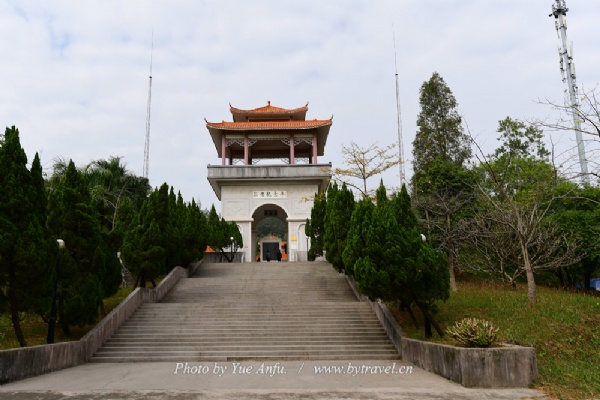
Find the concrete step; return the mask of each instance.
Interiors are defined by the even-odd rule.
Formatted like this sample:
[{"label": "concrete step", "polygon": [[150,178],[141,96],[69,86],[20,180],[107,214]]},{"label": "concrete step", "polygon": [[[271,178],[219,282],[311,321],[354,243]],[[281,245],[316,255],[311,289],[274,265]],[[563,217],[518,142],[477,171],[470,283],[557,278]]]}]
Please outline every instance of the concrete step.
[{"label": "concrete step", "polygon": [[[330,327],[320,328],[321,327],[311,328],[307,327],[301,330],[295,329],[276,329],[268,330],[260,329],[232,328],[223,327],[211,328],[197,328],[177,327],[179,328],[152,329],[152,333],[170,333],[174,336],[198,335],[205,334],[215,336],[235,332],[266,336],[270,333],[282,336],[289,334],[299,333],[303,335],[327,335],[344,337],[350,335],[359,335],[365,333],[382,333],[381,327],[371,327],[348,329],[341,330],[334,327]],[[131,329],[124,327],[119,330],[119,334],[127,334],[142,335],[149,331],[146,329]]]},{"label": "concrete step", "polygon": [[383,349],[376,345],[352,344],[333,344],[329,343],[320,345],[316,344],[295,344],[270,345],[264,344],[245,344],[241,345],[237,344],[217,344],[213,345],[208,349],[203,346],[165,346],[159,347],[131,346],[125,349],[121,346],[112,346],[108,345],[103,347],[97,354],[117,353],[128,354],[144,354],[149,353],[160,354],[164,353],[199,352],[207,351],[216,352],[236,352],[241,353],[262,350],[271,352],[300,351],[308,352],[337,351],[378,351]]},{"label": "concrete step", "polygon": [[144,322],[132,322],[127,324],[127,327],[134,329],[139,328],[146,328],[146,330],[170,329],[174,329],[174,324],[181,324],[190,329],[219,329],[225,326],[234,329],[250,329],[255,331],[271,329],[291,331],[304,328],[327,328],[332,327],[338,329],[349,329],[354,327],[359,328],[380,327],[377,321],[349,320],[351,321],[333,320],[321,320],[287,321],[283,320],[267,321],[262,320],[250,321],[233,321],[222,320],[218,321],[182,321],[167,323],[161,323],[160,321]]},{"label": "concrete step", "polygon": [[204,264],[193,278],[183,279],[158,303],[143,304],[134,314],[92,358],[92,362],[197,361],[242,360],[299,360],[398,359],[398,355],[369,306],[356,300],[344,276],[339,274],[327,263],[238,264]]},{"label": "concrete step", "polygon": [[102,348],[109,347],[141,347],[150,348],[170,346],[178,347],[195,346],[203,346],[208,347],[212,346],[237,345],[245,347],[258,346],[281,346],[296,345],[300,346],[315,345],[377,345],[377,346],[389,344],[389,340],[382,336],[373,336],[360,338],[352,337],[296,337],[288,339],[274,338],[269,338],[268,341],[263,338],[240,337],[233,340],[230,338],[201,338],[192,341],[181,338],[181,340],[176,340],[165,338],[153,338],[149,337],[139,338],[120,338],[116,340],[112,340]]},{"label": "concrete step", "polygon": [[96,363],[120,363],[143,362],[178,362],[235,361],[270,361],[303,360],[311,361],[322,360],[398,360],[398,353],[388,354],[384,353],[374,354],[372,352],[364,353],[356,353],[349,355],[345,352],[339,353],[323,353],[315,355],[303,353],[291,354],[287,353],[277,354],[267,354],[263,353],[257,354],[239,354],[235,355],[215,354],[205,353],[201,355],[154,355],[130,357],[128,356],[95,356],[89,361]]}]

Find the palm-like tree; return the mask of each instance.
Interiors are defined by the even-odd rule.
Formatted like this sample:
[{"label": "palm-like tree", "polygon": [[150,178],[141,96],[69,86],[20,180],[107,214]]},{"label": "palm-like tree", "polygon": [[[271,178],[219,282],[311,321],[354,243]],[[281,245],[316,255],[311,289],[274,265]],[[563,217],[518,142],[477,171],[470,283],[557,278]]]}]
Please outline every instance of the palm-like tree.
[{"label": "palm-like tree", "polygon": [[[136,211],[140,210],[142,204],[146,199],[151,190],[148,179],[136,175],[128,170],[121,156],[111,156],[107,159],[97,159],[79,169],[85,178],[95,206],[101,216],[102,231],[111,232],[115,229],[117,210],[120,204],[125,197],[129,198],[134,204]],[[47,182],[48,187],[51,192],[64,177],[68,161],[63,158],[55,158],[53,167],[53,171]]]},{"label": "palm-like tree", "polygon": [[143,202],[147,197],[151,189],[147,178],[140,177],[127,170],[126,165],[119,156],[110,156],[107,160],[101,159],[95,160],[89,163],[84,169],[84,174],[87,179],[89,189],[96,206],[102,217],[102,226],[106,231],[111,232],[115,229],[117,210],[124,197],[128,198],[134,203],[136,210],[140,209]]}]

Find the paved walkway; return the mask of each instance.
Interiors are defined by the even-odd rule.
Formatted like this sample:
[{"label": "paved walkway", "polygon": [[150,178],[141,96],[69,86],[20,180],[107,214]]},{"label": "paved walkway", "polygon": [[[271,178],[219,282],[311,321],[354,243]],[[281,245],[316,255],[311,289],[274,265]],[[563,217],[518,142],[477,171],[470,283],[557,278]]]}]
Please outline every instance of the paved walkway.
[{"label": "paved walkway", "polygon": [[[254,361],[246,355],[245,361],[199,361],[198,354],[187,363],[176,358],[159,362],[135,360],[121,363],[92,363],[0,386],[0,399],[225,399],[275,400],[284,399],[358,399],[362,400],[419,399],[483,400],[488,399],[545,399],[542,393],[527,389],[469,389],[397,359],[359,360],[354,356],[333,361],[315,358],[311,361],[299,361],[310,358],[308,352],[302,358],[286,356],[280,361]],[[260,300],[256,304],[305,303],[309,300],[322,301],[341,291],[348,292],[349,301],[355,302],[345,280],[343,291],[330,280],[320,279],[312,263],[309,269],[285,265],[286,274],[294,274],[290,284],[265,279],[276,269],[274,265],[264,272],[265,265],[250,269],[245,268],[238,271],[248,275],[235,286],[230,275],[236,266],[228,265],[228,275],[222,270],[223,266],[207,266],[199,273],[201,278],[211,278],[211,287],[200,285],[202,279],[183,280],[165,297],[163,305],[175,300],[187,304],[211,304],[211,298],[217,298],[220,304],[230,302],[254,305],[251,300]],[[185,336],[178,339],[171,337],[172,342],[197,340],[200,333],[199,329],[187,331]],[[310,292],[305,286],[315,279],[319,282],[310,284],[316,288],[325,287],[325,291]],[[312,320],[306,323],[318,331],[325,329]],[[181,326],[185,321],[170,321],[174,329]],[[323,265],[324,271],[337,276],[329,265]],[[231,287],[223,287],[216,284],[223,281]],[[261,337],[269,342],[262,329]],[[314,313],[323,314],[323,310],[317,309]],[[203,317],[204,326],[210,317]],[[259,320],[257,326],[266,322]],[[152,331],[159,328],[146,329]]]},{"label": "paved walkway", "polygon": [[482,400],[491,399],[545,399],[544,394],[528,389],[469,389],[433,374],[409,365],[401,361],[317,361],[305,362],[299,361],[265,362],[214,362],[179,364],[170,362],[154,363],[92,363],[5,385],[0,387],[0,399],[24,399],[103,399],[248,399],[252,400],[307,399],[387,400],[420,399]]}]

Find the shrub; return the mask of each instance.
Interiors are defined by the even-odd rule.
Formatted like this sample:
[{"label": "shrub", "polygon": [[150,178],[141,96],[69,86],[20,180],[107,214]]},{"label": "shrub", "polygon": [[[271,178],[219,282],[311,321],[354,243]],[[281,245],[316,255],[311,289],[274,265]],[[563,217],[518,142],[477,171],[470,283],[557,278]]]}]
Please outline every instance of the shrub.
[{"label": "shrub", "polygon": [[466,318],[458,322],[456,322],[454,326],[447,329],[447,334],[453,337],[461,346],[483,348],[491,346],[496,341],[499,328],[494,327],[489,321],[475,318]]}]

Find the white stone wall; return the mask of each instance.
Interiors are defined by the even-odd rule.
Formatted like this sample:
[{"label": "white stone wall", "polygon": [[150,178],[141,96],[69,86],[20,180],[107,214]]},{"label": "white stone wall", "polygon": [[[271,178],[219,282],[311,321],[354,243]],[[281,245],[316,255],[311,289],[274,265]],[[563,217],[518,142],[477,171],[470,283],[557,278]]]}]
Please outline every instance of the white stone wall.
[{"label": "white stone wall", "polygon": [[[318,189],[317,185],[306,184],[280,183],[271,183],[267,184],[257,183],[248,185],[222,186],[221,191],[221,207],[222,217],[226,220],[236,222],[240,228],[244,243],[243,250],[245,254],[243,258],[245,262],[251,262],[255,260],[256,233],[252,231],[253,214],[260,207],[267,204],[277,205],[285,214],[277,216],[288,223],[288,261],[302,261],[306,259],[307,247],[306,236],[304,232],[304,226],[307,218],[310,218],[310,214],[313,204],[312,198]],[[269,192],[278,192],[278,197],[263,198],[255,195],[256,191],[264,193]]]}]

